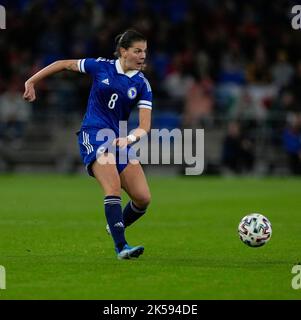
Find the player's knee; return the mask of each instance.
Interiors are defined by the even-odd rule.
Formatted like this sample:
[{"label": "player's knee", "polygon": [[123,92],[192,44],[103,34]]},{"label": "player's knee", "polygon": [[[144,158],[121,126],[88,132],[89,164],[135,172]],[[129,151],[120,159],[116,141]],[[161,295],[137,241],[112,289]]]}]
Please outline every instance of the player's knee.
[{"label": "player's knee", "polygon": [[149,194],[144,194],[140,196],[134,201],[136,205],[140,208],[147,208],[151,201],[151,195]]}]

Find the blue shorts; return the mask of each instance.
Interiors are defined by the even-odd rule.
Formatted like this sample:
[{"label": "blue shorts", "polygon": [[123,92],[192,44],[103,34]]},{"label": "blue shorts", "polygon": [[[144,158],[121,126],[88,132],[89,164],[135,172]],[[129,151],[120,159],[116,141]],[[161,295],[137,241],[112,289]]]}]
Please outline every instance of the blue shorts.
[{"label": "blue shorts", "polygon": [[136,159],[136,154],[130,146],[127,146],[127,148],[122,149],[118,147],[114,148],[112,145],[113,140],[107,137],[102,137],[99,133],[100,129],[92,129],[83,129],[77,132],[81,158],[85,166],[87,171],[90,176],[94,177],[92,170],[92,165],[97,159],[100,155],[106,152],[111,152],[115,155],[116,163],[116,167],[119,174],[125,169],[131,159]]}]

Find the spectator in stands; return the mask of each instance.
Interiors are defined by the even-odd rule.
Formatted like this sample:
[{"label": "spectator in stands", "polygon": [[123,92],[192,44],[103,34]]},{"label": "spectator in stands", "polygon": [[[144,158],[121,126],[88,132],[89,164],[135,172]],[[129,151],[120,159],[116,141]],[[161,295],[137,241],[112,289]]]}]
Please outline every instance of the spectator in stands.
[{"label": "spectator in stands", "polygon": [[275,64],[272,67],[271,71],[274,84],[276,85],[279,90],[288,85],[290,82],[294,74],[294,70],[292,66],[288,61],[288,57],[286,52],[282,50],[279,50],[277,54],[277,60]]},{"label": "spectator in stands", "polygon": [[168,73],[164,81],[164,87],[167,93],[169,98],[173,100],[175,108],[179,111],[182,111],[186,92],[193,81],[191,75],[187,73],[183,64],[182,56],[180,54],[176,54],[172,60],[171,64],[169,68]]},{"label": "spectator in stands", "polygon": [[209,77],[201,77],[195,73],[193,82],[191,82],[187,89],[185,97],[184,109],[183,116],[183,123],[184,127],[195,127],[206,124],[210,123],[212,120],[214,104],[214,100],[213,91],[214,87],[213,82]]}]

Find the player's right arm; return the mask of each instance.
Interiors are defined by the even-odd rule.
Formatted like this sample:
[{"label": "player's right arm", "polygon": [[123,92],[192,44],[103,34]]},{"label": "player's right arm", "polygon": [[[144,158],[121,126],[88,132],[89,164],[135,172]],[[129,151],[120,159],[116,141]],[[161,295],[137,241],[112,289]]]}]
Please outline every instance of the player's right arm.
[{"label": "player's right arm", "polygon": [[31,102],[35,100],[36,99],[35,88],[35,84],[39,82],[41,80],[51,75],[59,72],[64,70],[68,70],[78,72],[80,71],[78,65],[78,60],[59,60],[47,66],[41,70],[39,71],[31,77],[25,82],[25,91],[23,96],[25,100],[27,100]]}]

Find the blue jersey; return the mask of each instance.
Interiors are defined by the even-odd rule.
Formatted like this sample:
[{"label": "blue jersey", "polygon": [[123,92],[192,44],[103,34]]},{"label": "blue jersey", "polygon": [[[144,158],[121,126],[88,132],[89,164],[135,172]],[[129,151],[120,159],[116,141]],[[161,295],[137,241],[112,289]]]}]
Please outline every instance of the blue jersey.
[{"label": "blue jersey", "polygon": [[80,72],[87,73],[93,77],[93,82],[88,101],[87,110],[82,123],[82,129],[93,128],[101,129],[104,128],[109,128],[114,130],[117,136],[119,136],[118,130],[119,126],[119,121],[127,121],[131,112],[135,108],[143,108],[152,109],[152,94],[150,84],[144,76],[142,72],[135,70],[124,73],[119,60],[111,60],[103,58],[94,59],[92,58],[78,60],[78,68]]}]

